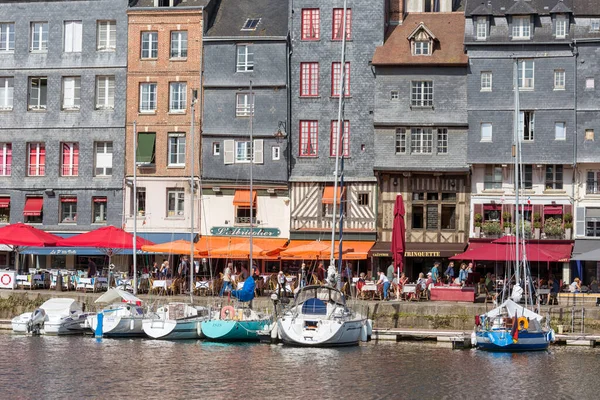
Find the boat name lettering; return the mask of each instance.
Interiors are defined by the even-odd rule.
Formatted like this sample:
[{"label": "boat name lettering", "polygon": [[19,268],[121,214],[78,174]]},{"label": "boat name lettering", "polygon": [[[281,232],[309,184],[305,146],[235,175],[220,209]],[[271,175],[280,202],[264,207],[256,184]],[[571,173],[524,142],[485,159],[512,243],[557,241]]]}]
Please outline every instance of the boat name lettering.
[{"label": "boat name lettering", "polygon": [[[250,236],[250,227],[212,227],[210,231],[211,235],[228,236]],[[278,228],[265,228],[253,227],[252,232],[253,236],[260,237],[278,237],[281,233]]]},{"label": "boat name lettering", "polygon": [[405,257],[440,257],[441,253],[438,251],[409,251],[405,252]]}]

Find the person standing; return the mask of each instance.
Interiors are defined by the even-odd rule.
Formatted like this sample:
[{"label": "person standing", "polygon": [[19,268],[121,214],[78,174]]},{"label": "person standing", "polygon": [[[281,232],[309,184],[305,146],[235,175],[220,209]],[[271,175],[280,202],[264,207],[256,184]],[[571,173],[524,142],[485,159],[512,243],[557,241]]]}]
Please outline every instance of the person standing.
[{"label": "person standing", "polygon": [[307,276],[306,267],[305,263],[302,263],[301,268],[298,275],[299,285],[300,289],[301,289],[306,286],[306,282]]},{"label": "person standing", "polygon": [[468,275],[465,262],[464,264],[463,262],[460,267],[459,275],[458,276],[459,282],[462,286],[466,282]]},{"label": "person standing", "polygon": [[219,294],[222,297],[225,291],[229,291],[229,293],[232,289],[231,276],[233,264],[230,262],[229,264],[228,262],[226,269],[224,270],[223,277],[223,282],[222,287]]},{"label": "person standing", "polygon": [[431,272],[431,278],[433,282],[434,285],[438,283],[439,279],[439,268],[441,264],[439,261],[436,261],[435,260],[434,265],[430,272]]},{"label": "person standing", "polygon": [[[379,275],[378,286],[381,285],[383,293],[383,299],[386,301],[390,300],[389,299],[389,292],[390,282],[388,279],[386,275],[383,271],[379,271]],[[393,272],[393,263],[391,266]]]},{"label": "person standing", "polygon": [[392,263],[388,266],[386,276],[389,282],[393,282],[394,268],[395,270],[393,260]]},{"label": "person standing", "polygon": [[280,270],[278,274],[277,280],[278,284],[278,295],[280,299],[284,297],[286,294],[286,281],[287,281],[283,271]]},{"label": "person standing", "polygon": [[95,262],[90,258],[88,258],[88,269],[87,276],[88,278],[92,278],[95,277],[97,270],[97,268]]},{"label": "person standing", "polygon": [[454,262],[452,261],[450,261],[444,274],[449,284],[453,283],[455,275],[454,268]]},{"label": "person standing", "polygon": [[321,261],[318,266],[317,272],[317,276],[320,283],[323,284],[324,280],[325,282],[326,272],[323,262]]}]

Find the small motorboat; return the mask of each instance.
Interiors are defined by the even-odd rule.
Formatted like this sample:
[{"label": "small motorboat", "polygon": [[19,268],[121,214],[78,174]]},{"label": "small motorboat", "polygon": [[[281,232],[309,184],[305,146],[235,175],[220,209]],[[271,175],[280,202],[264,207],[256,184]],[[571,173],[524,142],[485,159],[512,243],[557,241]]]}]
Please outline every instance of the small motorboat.
[{"label": "small motorboat", "polygon": [[142,326],[143,319],[147,317],[142,306],[142,300],[128,292],[119,289],[111,288],[94,302],[97,303],[111,304],[96,314],[89,317],[88,322],[90,328],[97,337],[128,337],[145,336]]},{"label": "small motorboat", "polygon": [[93,315],[93,313],[85,313],[80,304],[73,299],[65,298],[54,298],[48,300],[37,309],[30,313],[24,313],[12,319],[12,324],[13,332],[22,333],[56,335],[79,334],[83,333],[88,329],[87,320],[88,316]]},{"label": "small motorboat", "polygon": [[203,338],[201,326],[202,321],[207,319],[208,309],[200,307],[194,307],[185,303],[177,302],[172,302],[158,308],[155,315],[151,318],[145,318],[142,322],[142,327],[145,334],[154,339],[172,340],[183,339],[199,339]]}]

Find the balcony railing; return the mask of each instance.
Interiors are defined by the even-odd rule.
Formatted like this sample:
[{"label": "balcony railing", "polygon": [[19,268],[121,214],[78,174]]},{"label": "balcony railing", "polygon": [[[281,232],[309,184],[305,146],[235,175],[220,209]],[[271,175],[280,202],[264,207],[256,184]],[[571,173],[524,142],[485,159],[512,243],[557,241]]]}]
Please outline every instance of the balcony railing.
[{"label": "balcony railing", "polygon": [[600,194],[600,182],[590,181],[588,181],[586,187],[586,194]]},{"label": "balcony railing", "polygon": [[28,176],[44,176],[45,174],[45,165],[40,165],[38,166],[29,166],[28,171]]},{"label": "balcony railing", "polygon": [[11,174],[11,166],[9,165],[5,166],[0,166],[0,176],[10,176]]},{"label": "balcony railing", "polygon": [[70,165],[65,165],[63,166],[62,167],[62,176],[78,176],[78,167],[77,165],[73,165],[69,166]]},{"label": "balcony railing", "polygon": [[[237,224],[245,224],[249,225],[251,223],[250,218],[251,217],[236,217],[235,222]],[[252,223],[255,224],[257,223],[256,217],[255,219],[254,217]]]}]

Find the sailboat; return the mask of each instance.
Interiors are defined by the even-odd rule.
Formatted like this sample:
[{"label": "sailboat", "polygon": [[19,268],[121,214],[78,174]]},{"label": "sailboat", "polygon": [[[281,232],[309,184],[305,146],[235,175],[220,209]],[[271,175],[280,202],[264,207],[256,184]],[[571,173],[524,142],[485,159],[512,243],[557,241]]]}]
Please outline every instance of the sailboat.
[{"label": "sailboat", "polygon": [[[222,305],[218,310],[210,312],[209,319],[203,321],[200,328],[207,339],[218,341],[259,341],[259,332],[271,324],[272,318],[268,315],[257,312],[249,306],[255,294],[255,280],[250,276],[245,280],[242,290],[233,290],[230,295],[238,300],[233,304]],[[250,94],[252,103],[250,117],[250,141],[252,148],[249,175],[249,192],[253,193],[253,175],[254,153],[253,126],[254,104],[254,94],[252,88],[252,81],[250,81]],[[253,266],[253,232],[254,226],[253,201],[250,201],[249,257],[249,267]]]},{"label": "sailboat", "polygon": [[[514,276],[510,275],[509,269],[502,293],[503,301],[500,306],[482,315],[476,317],[476,328],[472,335],[472,340],[478,349],[489,351],[508,352],[516,352],[542,350],[546,350],[555,337],[554,332],[546,321],[546,326],[542,326],[543,317],[530,309],[533,304],[531,283],[532,279],[527,259],[525,243],[520,237],[524,237],[524,224],[520,223],[521,216],[519,212],[521,184],[520,179],[522,175],[521,150],[521,138],[519,132],[519,88],[517,74],[519,60],[515,60],[514,71],[515,112],[514,121],[514,149],[515,215],[516,224],[514,245],[515,257]],[[509,297],[510,285],[513,277],[516,280]],[[523,299],[525,306],[518,304]]]},{"label": "sailboat", "polygon": [[130,337],[145,336],[142,327],[142,321],[145,315],[145,311],[142,305],[142,300],[128,292],[115,288],[111,288],[104,294],[97,299],[94,303],[105,304],[110,304],[96,314],[88,316],[87,321],[90,328],[95,333],[96,337]]},{"label": "sailboat", "polygon": [[[335,148],[335,164],[334,181],[330,263],[326,286],[306,286],[297,293],[294,303],[277,318],[276,333],[284,343],[289,345],[317,347],[322,346],[340,346],[357,345],[361,337],[365,342],[368,338],[368,329],[367,313],[356,312],[347,306],[345,297],[338,287],[338,279],[341,274],[342,266],[343,218],[343,202],[340,200],[340,210],[339,221],[336,220],[336,209],[338,190],[338,178],[340,185],[339,194],[343,193],[343,173],[344,157],[339,157],[343,147],[339,144],[343,140],[344,124],[345,68],[341,68],[341,74],[339,90],[338,119]],[[339,222],[339,238],[338,267],[336,272],[335,265],[335,232]],[[345,66],[345,55],[346,35],[342,34],[341,66]],[[342,27],[341,32],[346,32],[346,21],[347,5],[345,0],[343,6]]]}]

